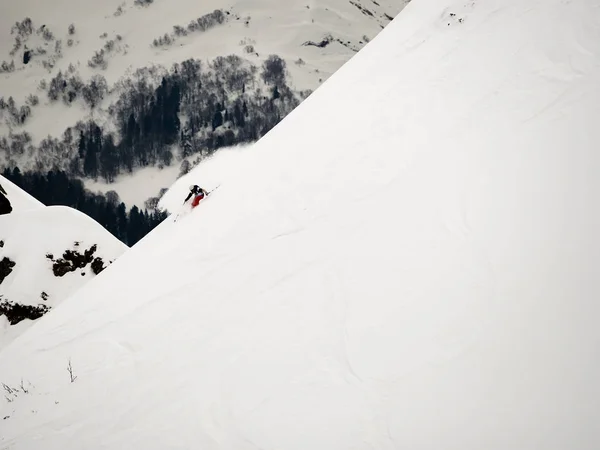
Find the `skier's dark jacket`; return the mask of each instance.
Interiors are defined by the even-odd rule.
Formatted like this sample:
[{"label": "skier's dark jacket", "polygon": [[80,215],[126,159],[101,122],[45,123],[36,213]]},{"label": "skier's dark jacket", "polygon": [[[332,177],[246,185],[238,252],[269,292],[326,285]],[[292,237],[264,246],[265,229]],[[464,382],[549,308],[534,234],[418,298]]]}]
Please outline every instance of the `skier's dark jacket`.
[{"label": "skier's dark jacket", "polygon": [[184,201],[185,204],[193,195],[196,195],[203,194],[204,197],[208,194],[207,191],[197,185],[194,185],[190,187],[190,192]]}]

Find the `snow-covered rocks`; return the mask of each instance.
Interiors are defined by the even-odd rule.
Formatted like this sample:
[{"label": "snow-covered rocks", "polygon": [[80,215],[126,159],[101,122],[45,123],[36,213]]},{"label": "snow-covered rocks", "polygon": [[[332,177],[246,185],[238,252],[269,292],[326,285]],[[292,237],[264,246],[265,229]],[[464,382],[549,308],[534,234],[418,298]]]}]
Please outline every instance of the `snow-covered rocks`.
[{"label": "snow-covered rocks", "polygon": [[1,176],[0,183],[8,193],[7,197],[15,207],[10,214],[0,215],[0,323],[0,348],[16,337],[16,328],[22,331],[73,293],[79,288],[102,271],[128,248],[93,220],[74,209],[56,206],[46,207]]}]

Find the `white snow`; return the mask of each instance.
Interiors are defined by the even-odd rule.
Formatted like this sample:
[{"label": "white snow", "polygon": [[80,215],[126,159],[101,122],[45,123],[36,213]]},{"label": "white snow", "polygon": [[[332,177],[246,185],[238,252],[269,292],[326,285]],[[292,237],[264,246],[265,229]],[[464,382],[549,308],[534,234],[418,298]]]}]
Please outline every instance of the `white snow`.
[{"label": "white snow", "polygon": [[[16,263],[11,272],[0,284],[0,300],[31,306],[44,305],[53,309],[91,279],[96,277],[89,264],[84,267],[59,277],[53,274],[53,260],[46,258],[49,253],[55,261],[61,258],[66,250],[73,250],[82,253],[96,244],[94,256],[102,258],[105,267],[124,252],[128,248],[113,236],[94,220],[74,209],[61,206],[52,206],[46,207],[42,207],[0,216],[0,239],[4,243],[0,249],[0,261],[5,257]],[[5,315],[0,315],[0,348],[13,340],[34,322],[28,319],[10,327]]]},{"label": "white snow", "polygon": [[[231,152],[232,166],[213,161],[212,179],[204,179],[202,164],[188,178],[204,185],[223,184],[212,197],[178,222],[166,221],[49,315],[0,352],[0,381],[14,387],[23,379],[36,386],[0,405],[0,444],[9,449],[105,449],[109,448],[296,449],[596,449],[600,441],[599,332],[599,205],[600,131],[595,122],[600,110],[600,3],[596,0],[496,0],[480,1],[424,0],[411,3],[393,23],[255,146]],[[164,199],[165,205],[181,195],[188,180],[182,179]],[[66,368],[70,359],[77,379],[71,384]]]}]

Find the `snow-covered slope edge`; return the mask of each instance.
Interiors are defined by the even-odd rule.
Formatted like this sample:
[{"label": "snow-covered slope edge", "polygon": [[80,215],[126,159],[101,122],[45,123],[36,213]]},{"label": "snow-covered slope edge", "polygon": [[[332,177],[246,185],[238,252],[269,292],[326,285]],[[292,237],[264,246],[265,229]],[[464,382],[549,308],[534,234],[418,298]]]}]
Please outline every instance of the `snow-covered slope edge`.
[{"label": "snow-covered slope edge", "polygon": [[[4,197],[5,201],[9,207],[6,211],[15,212],[31,209],[44,207],[44,205],[26,192],[4,177],[0,175],[0,196]],[[4,212],[0,212],[0,214],[4,214]]]},{"label": "snow-covered slope edge", "polygon": [[[47,449],[83,448],[328,449],[533,449],[595,449],[600,439],[597,349],[600,281],[595,264],[600,254],[597,210],[600,129],[594,124],[600,108],[600,11],[595,1],[491,0],[469,4],[434,0],[412,3],[400,17],[253,148],[252,154],[204,205],[177,223],[165,222],[50,316],[0,353],[0,380],[16,387],[23,376],[36,386],[1,406],[0,442],[11,449],[32,448],[41,441]],[[78,377],[72,384],[66,368],[70,359]]]},{"label": "snow-covered slope edge", "polygon": [[33,323],[102,271],[128,248],[96,222],[75,209],[57,206],[46,207],[40,203],[36,203],[23,191],[3,178],[0,182],[8,187],[9,198],[16,202],[16,206],[10,214],[0,216],[0,348],[13,340]]}]

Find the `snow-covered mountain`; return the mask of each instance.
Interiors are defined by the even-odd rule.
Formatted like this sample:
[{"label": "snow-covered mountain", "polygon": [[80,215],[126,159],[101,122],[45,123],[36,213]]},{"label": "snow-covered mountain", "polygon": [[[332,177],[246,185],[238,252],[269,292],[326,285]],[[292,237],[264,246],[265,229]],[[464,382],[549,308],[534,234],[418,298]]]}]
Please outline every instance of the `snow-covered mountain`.
[{"label": "snow-covered mountain", "polygon": [[[199,1],[181,0],[110,0],[105,2],[64,0],[42,4],[29,0],[3,5],[0,17],[0,66],[6,62],[0,81],[0,135],[8,138],[4,146],[0,145],[0,163],[36,169],[30,145],[37,146],[48,137],[60,139],[65,131],[79,121],[92,119],[111,129],[117,126],[110,108],[124,89],[123,85],[138,69],[146,67],[168,67],[191,58],[198,58],[205,64],[219,56],[237,55],[258,67],[273,53],[286,60],[291,84],[297,91],[314,90],[383,28],[410,0],[323,0],[295,1],[261,0],[224,2],[220,0]],[[86,180],[90,189],[103,191],[116,190],[122,198],[142,206],[145,200],[171,184],[178,176],[179,164],[173,164],[164,174],[153,166],[140,173],[136,171],[136,181],[132,183],[129,172],[117,177],[116,184]],[[97,84],[86,86],[94,77],[104,77]]]},{"label": "snow-covered mountain", "polygon": [[257,144],[214,154],[210,179],[201,180],[203,164],[164,197],[163,204],[179,202],[190,179],[217,191],[191,213],[158,227],[53,313],[0,352],[0,380],[9,388],[0,409],[0,449],[94,449],[398,449],[596,449],[600,441],[599,346],[599,205],[600,129],[595,123],[600,109],[600,5],[599,0],[490,0],[484,1],[424,0],[412,2],[394,21]]},{"label": "snow-covered mountain", "polygon": [[6,192],[13,209],[11,213],[0,216],[0,348],[9,343],[39,319],[87,282],[101,272],[128,248],[116,239],[94,220],[74,209],[58,206],[46,207],[0,175],[0,185]]}]

